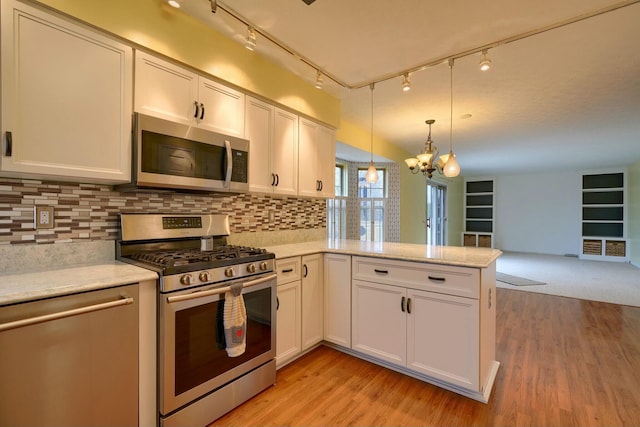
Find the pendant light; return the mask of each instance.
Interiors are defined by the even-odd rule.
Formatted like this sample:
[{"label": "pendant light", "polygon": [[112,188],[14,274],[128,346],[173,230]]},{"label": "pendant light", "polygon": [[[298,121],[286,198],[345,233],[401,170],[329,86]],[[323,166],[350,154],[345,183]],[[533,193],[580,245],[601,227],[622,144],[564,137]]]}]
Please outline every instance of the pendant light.
[{"label": "pendant light", "polygon": [[450,177],[455,177],[459,175],[460,171],[460,167],[455,157],[452,147],[452,137],[453,115],[453,72],[454,60],[450,58],[449,62],[450,72],[450,152],[446,160],[443,168],[443,172],[445,176]]},{"label": "pendant light", "polygon": [[366,182],[371,183],[376,183],[378,180],[378,173],[374,165],[373,160],[373,99],[374,83],[370,84],[371,96],[371,127],[370,138],[371,136],[370,153],[371,157],[370,160],[370,164],[367,170],[366,177]]}]

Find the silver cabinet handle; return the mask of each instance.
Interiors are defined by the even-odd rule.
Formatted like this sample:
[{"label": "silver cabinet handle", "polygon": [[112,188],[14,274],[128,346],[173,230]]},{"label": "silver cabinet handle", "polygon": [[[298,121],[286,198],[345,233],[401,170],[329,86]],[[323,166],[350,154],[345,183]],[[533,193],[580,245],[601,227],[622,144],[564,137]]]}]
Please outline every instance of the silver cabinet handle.
[{"label": "silver cabinet handle", "polygon": [[0,324],[0,332],[8,330],[32,325],[88,313],[115,307],[132,304],[135,300],[131,297],[124,297],[118,300],[110,302],[97,304],[69,310],[45,315]]},{"label": "silver cabinet handle", "polygon": [[[225,293],[232,289],[228,286],[220,288],[213,289],[206,291],[194,292],[189,294],[174,296],[169,296],[165,299],[168,303],[172,303],[215,295]],[[242,288],[245,288],[261,284],[266,282],[277,278],[277,274],[271,274],[271,275],[250,281],[244,283]]]}]

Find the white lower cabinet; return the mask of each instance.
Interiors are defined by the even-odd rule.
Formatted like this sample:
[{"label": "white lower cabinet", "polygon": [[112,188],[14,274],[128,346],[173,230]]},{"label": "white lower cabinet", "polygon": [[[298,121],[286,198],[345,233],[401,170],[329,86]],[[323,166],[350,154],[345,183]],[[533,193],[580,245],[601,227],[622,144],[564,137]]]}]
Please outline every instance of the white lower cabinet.
[{"label": "white lower cabinet", "polygon": [[363,354],[429,381],[482,401],[486,401],[498,366],[495,355],[495,262],[490,267],[479,269],[362,257],[353,257],[352,304],[352,349]]},{"label": "white lower cabinet", "polygon": [[468,389],[479,390],[479,341],[478,318],[479,300],[429,292],[408,289],[407,295],[410,311],[407,315],[407,368]]},{"label": "white lower cabinet", "polygon": [[344,347],[351,348],[351,256],[345,255],[326,253],[324,256],[324,266],[323,270],[324,282],[324,340]]},{"label": "white lower cabinet", "polygon": [[276,260],[277,278],[277,306],[276,349],[276,364],[278,367],[291,360],[301,352],[301,290],[300,257],[294,257]]},{"label": "white lower cabinet", "polygon": [[302,335],[302,350],[304,351],[321,342],[323,338],[323,310],[324,304],[322,254],[315,254],[302,257],[302,319],[301,331]]}]

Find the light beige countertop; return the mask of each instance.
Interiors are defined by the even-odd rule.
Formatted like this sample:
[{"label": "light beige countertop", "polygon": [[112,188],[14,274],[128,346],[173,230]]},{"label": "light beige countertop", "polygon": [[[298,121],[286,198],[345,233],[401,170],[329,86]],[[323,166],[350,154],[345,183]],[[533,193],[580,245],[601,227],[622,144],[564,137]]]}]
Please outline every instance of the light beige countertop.
[{"label": "light beige countertop", "polygon": [[320,240],[316,241],[265,247],[269,251],[275,253],[277,259],[319,253],[333,253],[349,255],[374,257],[390,259],[441,264],[479,268],[486,268],[502,254],[500,250],[488,248],[445,246],[411,244],[387,242],[366,242],[354,240]]},{"label": "light beige countertop", "polygon": [[129,284],[149,280],[157,280],[158,276],[155,272],[129,264],[116,261],[111,261],[91,265],[69,266],[58,269],[51,269],[34,272],[23,272],[0,275],[0,306],[15,303],[71,294],[86,291],[96,290],[125,284]]}]

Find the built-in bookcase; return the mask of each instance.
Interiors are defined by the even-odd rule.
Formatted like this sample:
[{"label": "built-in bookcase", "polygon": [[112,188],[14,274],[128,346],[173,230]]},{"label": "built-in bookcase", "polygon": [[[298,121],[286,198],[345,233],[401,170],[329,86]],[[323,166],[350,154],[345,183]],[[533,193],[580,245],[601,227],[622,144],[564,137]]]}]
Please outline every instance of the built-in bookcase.
[{"label": "built-in bookcase", "polygon": [[614,172],[586,174],[582,174],[582,218],[581,258],[590,259],[604,259],[614,261],[628,261],[628,243],[626,239],[626,179],[624,171]]},{"label": "built-in bookcase", "polygon": [[494,219],[495,205],[494,183],[493,179],[483,179],[481,180],[469,180],[465,182],[465,215],[464,217],[465,229],[463,236],[463,246],[493,247]]}]

